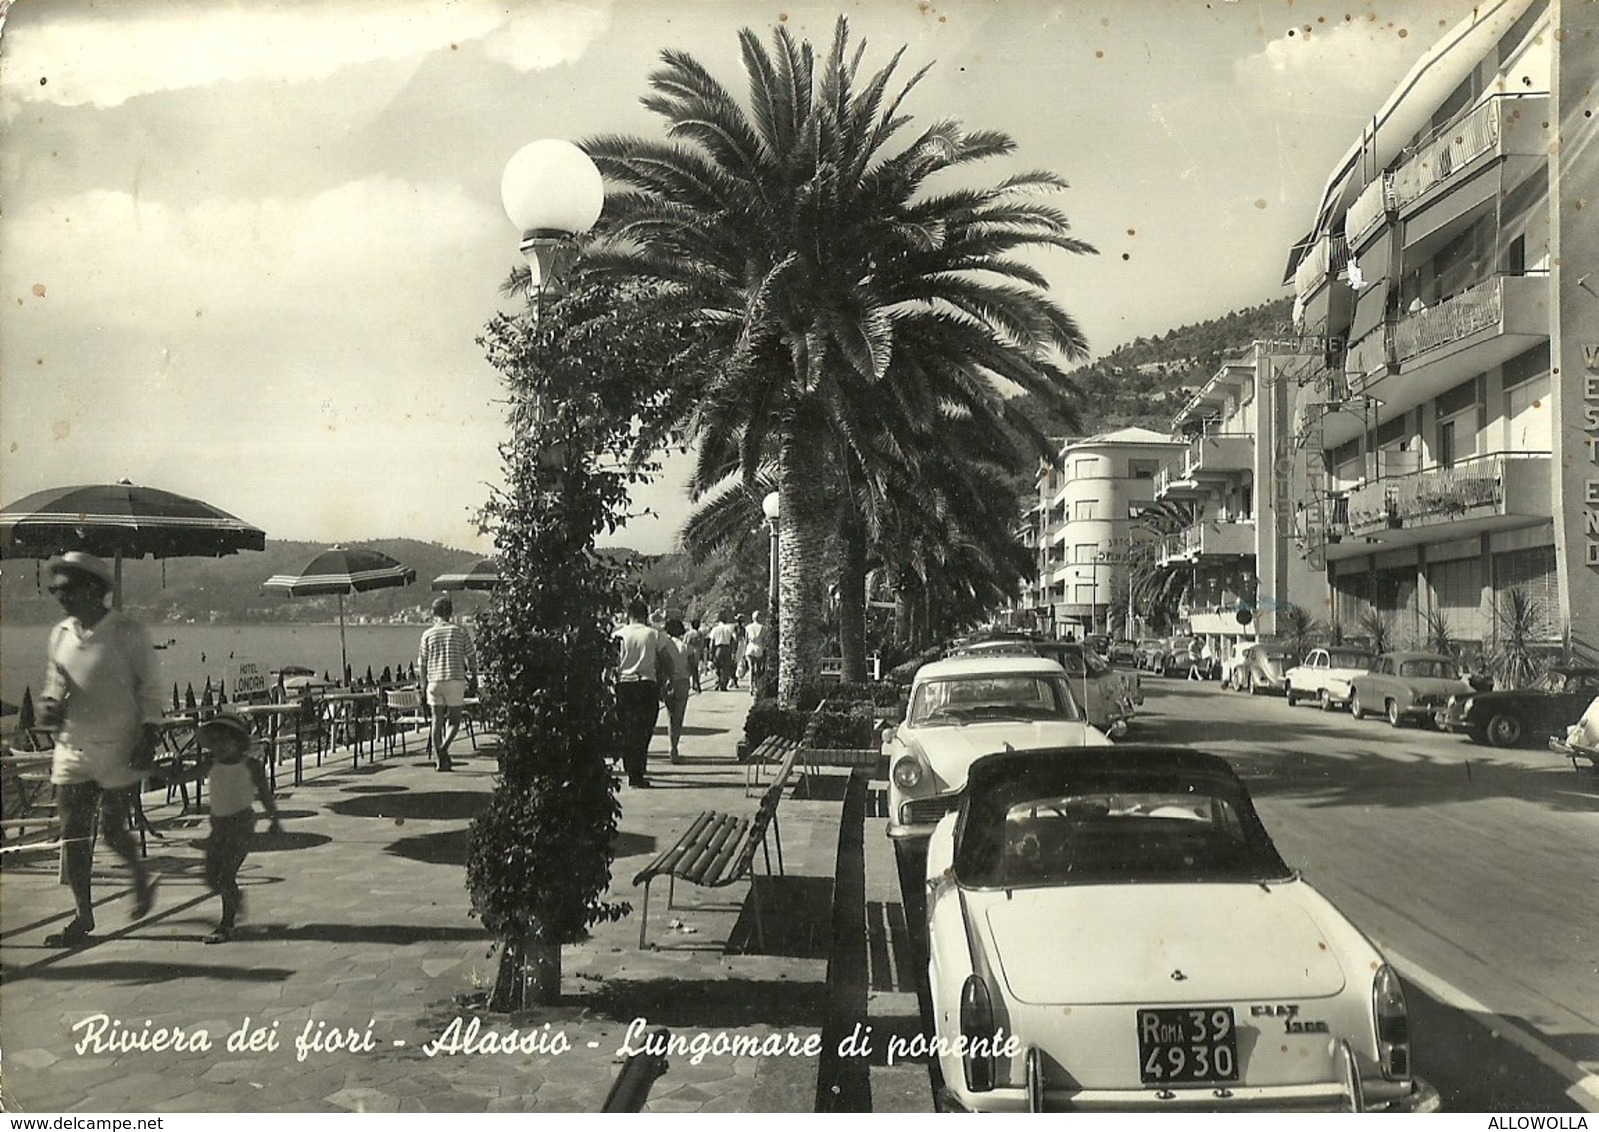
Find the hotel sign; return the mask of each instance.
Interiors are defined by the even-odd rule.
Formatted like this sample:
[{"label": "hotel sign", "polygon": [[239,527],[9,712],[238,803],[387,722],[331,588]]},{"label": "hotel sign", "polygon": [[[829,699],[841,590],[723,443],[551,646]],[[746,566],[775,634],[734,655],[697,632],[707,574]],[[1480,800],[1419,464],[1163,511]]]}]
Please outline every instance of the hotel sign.
[{"label": "hotel sign", "polygon": [[1599,566],[1599,343],[1584,343],[1582,347],[1585,368],[1584,383],[1584,428],[1589,434],[1585,440],[1592,477],[1585,480],[1584,492],[1586,548],[1585,561],[1588,566]]}]

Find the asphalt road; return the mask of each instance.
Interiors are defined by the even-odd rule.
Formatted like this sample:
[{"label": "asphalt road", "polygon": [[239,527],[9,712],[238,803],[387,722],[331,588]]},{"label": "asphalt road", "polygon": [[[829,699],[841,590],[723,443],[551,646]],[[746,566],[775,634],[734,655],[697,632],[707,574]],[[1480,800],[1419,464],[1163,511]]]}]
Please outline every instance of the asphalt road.
[{"label": "asphalt road", "polygon": [[1475,746],[1462,736],[1321,712],[1308,704],[1291,708],[1280,698],[1223,691],[1218,684],[1152,678],[1145,681],[1146,703],[1125,742],[1173,742],[1201,747],[1226,756],[1246,781],[1281,853],[1377,943],[1404,977],[1413,1023],[1417,1071],[1438,1087],[1449,1111],[1599,1111],[1599,776],[1540,748],[1504,750]]},{"label": "asphalt road", "polygon": [[[1501,750],[1475,746],[1463,737],[1320,712],[1308,704],[1290,709],[1280,697],[1252,697],[1207,683],[1148,677],[1145,704],[1124,743],[1172,743],[1199,747],[1226,756],[1245,779],[1281,853],[1376,942],[1404,978],[1411,1015],[1416,1070],[1439,1089],[1446,1110],[1456,1112],[1599,1112],[1599,775],[1577,771],[1545,749]],[[915,1009],[903,983],[874,1003],[878,1017]],[[875,1071],[872,1107],[897,1107],[883,1086],[907,1087],[909,1079],[885,1080]],[[880,837],[880,823],[867,817],[868,878]],[[900,893],[907,922],[916,924],[914,902]]]}]

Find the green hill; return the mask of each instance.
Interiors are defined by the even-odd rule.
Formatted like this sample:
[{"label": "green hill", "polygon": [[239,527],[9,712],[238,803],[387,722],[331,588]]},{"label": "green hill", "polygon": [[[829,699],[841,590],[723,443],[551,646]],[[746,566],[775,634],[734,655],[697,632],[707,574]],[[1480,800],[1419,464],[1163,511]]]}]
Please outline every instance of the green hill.
[{"label": "green hill", "polygon": [[[336,598],[288,598],[278,591],[263,591],[262,584],[270,575],[298,572],[329,544],[309,542],[268,540],[264,552],[247,552],[217,559],[201,558],[125,561],[123,572],[124,609],[150,622],[215,621],[238,623],[273,622],[325,622],[337,617]],[[347,615],[366,620],[386,620],[400,615],[422,620],[432,597],[430,583],[436,575],[468,566],[483,556],[475,553],[411,539],[383,539],[350,544],[379,550],[416,570],[417,582],[405,587],[367,592],[346,600]],[[0,619],[16,624],[45,624],[60,618],[59,606],[43,590],[48,581],[41,564],[30,560],[8,560],[0,564]]]},{"label": "green hill", "polygon": [[1282,298],[1196,324],[1179,327],[1154,338],[1140,337],[1074,370],[1072,376],[1083,393],[1081,429],[1074,429],[1042,412],[1049,435],[1089,435],[1130,425],[1166,431],[1174,414],[1183,407],[1192,391],[1216,374],[1224,359],[1243,350],[1255,339],[1283,335],[1291,322],[1292,299]]}]

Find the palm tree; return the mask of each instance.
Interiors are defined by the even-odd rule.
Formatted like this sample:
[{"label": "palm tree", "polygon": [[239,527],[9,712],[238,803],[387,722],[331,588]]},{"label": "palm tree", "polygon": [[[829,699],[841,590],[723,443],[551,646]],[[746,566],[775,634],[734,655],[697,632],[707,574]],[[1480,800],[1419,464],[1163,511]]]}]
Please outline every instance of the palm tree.
[{"label": "palm tree", "polygon": [[[615,189],[583,262],[587,268],[655,279],[722,332],[723,366],[698,396],[684,428],[692,438],[736,448],[748,484],[770,455],[783,501],[780,529],[780,668],[784,698],[819,672],[823,599],[822,546],[839,513],[829,461],[841,459],[871,481],[881,428],[858,430],[865,419],[911,421],[918,414],[995,403],[1004,383],[1058,404],[1072,385],[1060,361],[1084,357],[1086,344],[1075,322],[1047,297],[1043,275],[1013,253],[1043,246],[1088,253],[1059,211],[1035,198],[1065,184],[1047,171],[1016,174],[991,187],[932,192],[927,185],[934,173],[1013,152],[1015,143],[1003,133],[938,120],[898,150],[890,147],[911,120],[899,109],[922,72],[889,94],[903,50],[868,76],[841,17],[825,59],[778,26],[769,51],[749,29],[739,35],[750,90],[747,110],[694,57],[666,51],[642,104],[666,120],[669,142],[605,135],[584,145]],[[952,361],[932,371],[893,363],[900,352],[938,352]]]},{"label": "palm tree", "polygon": [[1168,540],[1197,521],[1199,512],[1196,503],[1185,501],[1162,501],[1143,508],[1136,519],[1128,549],[1127,571],[1130,600],[1148,625],[1160,629],[1174,625],[1178,618],[1178,608],[1191,583],[1192,569],[1186,561],[1166,558]]}]

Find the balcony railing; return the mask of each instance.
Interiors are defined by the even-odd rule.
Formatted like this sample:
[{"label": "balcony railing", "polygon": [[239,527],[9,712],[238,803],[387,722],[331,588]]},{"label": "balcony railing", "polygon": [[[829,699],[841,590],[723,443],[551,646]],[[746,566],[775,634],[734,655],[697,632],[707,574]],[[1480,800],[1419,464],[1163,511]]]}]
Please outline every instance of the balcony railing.
[{"label": "balcony railing", "polygon": [[1349,392],[1358,392],[1370,377],[1387,371],[1394,360],[1387,324],[1379,324],[1376,328],[1348,347],[1345,360],[1345,374],[1349,381]]},{"label": "balcony railing", "polygon": [[1254,436],[1240,433],[1218,433],[1193,438],[1183,456],[1183,474],[1186,479],[1202,471],[1225,472],[1246,470],[1252,467]]},{"label": "balcony railing", "polygon": [[1350,206],[1345,216],[1345,236],[1347,245],[1353,247],[1380,222],[1387,212],[1397,209],[1398,205],[1392,173],[1384,173],[1370,183]]},{"label": "balcony railing", "polygon": [[1225,520],[1207,519],[1193,524],[1162,539],[1160,557],[1163,562],[1179,559],[1192,559],[1207,555],[1251,555],[1255,553],[1255,520],[1251,518]]},{"label": "balcony railing", "polygon": [[1393,176],[1395,207],[1401,207],[1415,200],[1463,168],[1476,158],[1497,146],[1500,139],[1502,110],[1507,96],[1494,96],[1467,114],[1463,119],[1441,131],[1440,136],[1425,145],[1408,161],[1399,166]]},{"label": "balcony railing", "polygon": [[1343,234],[1326,233],[1311,246],[1295,271],[1295,293],[1302,298],[1313,293],[1331,277],[1335,278],[1346,266],[1349,258],[1348,245]]},{"label": "balcony railing", "polygon": [[1440,302],[1434,307],[1406,314],[1394,325],[1392,334],[1394,355],[1398,361],[1403,362],[1440,346],[1459,341],[1479,331],[1500,324],[1504,314],[1503,276],[1493,276]]},{"label": "balcony railing", "polygon": [[1538,507],[1538,501],[1547,495],[1549,453],[1495,453],[1466,459],[1446,467],[1437,467],[1371,481],[1347,494],[1347,530],[1354,534],[1415,524],[1430,525],[1452,521],[1480,508],[1492,508],[1494,513],[1507,514]]}]

